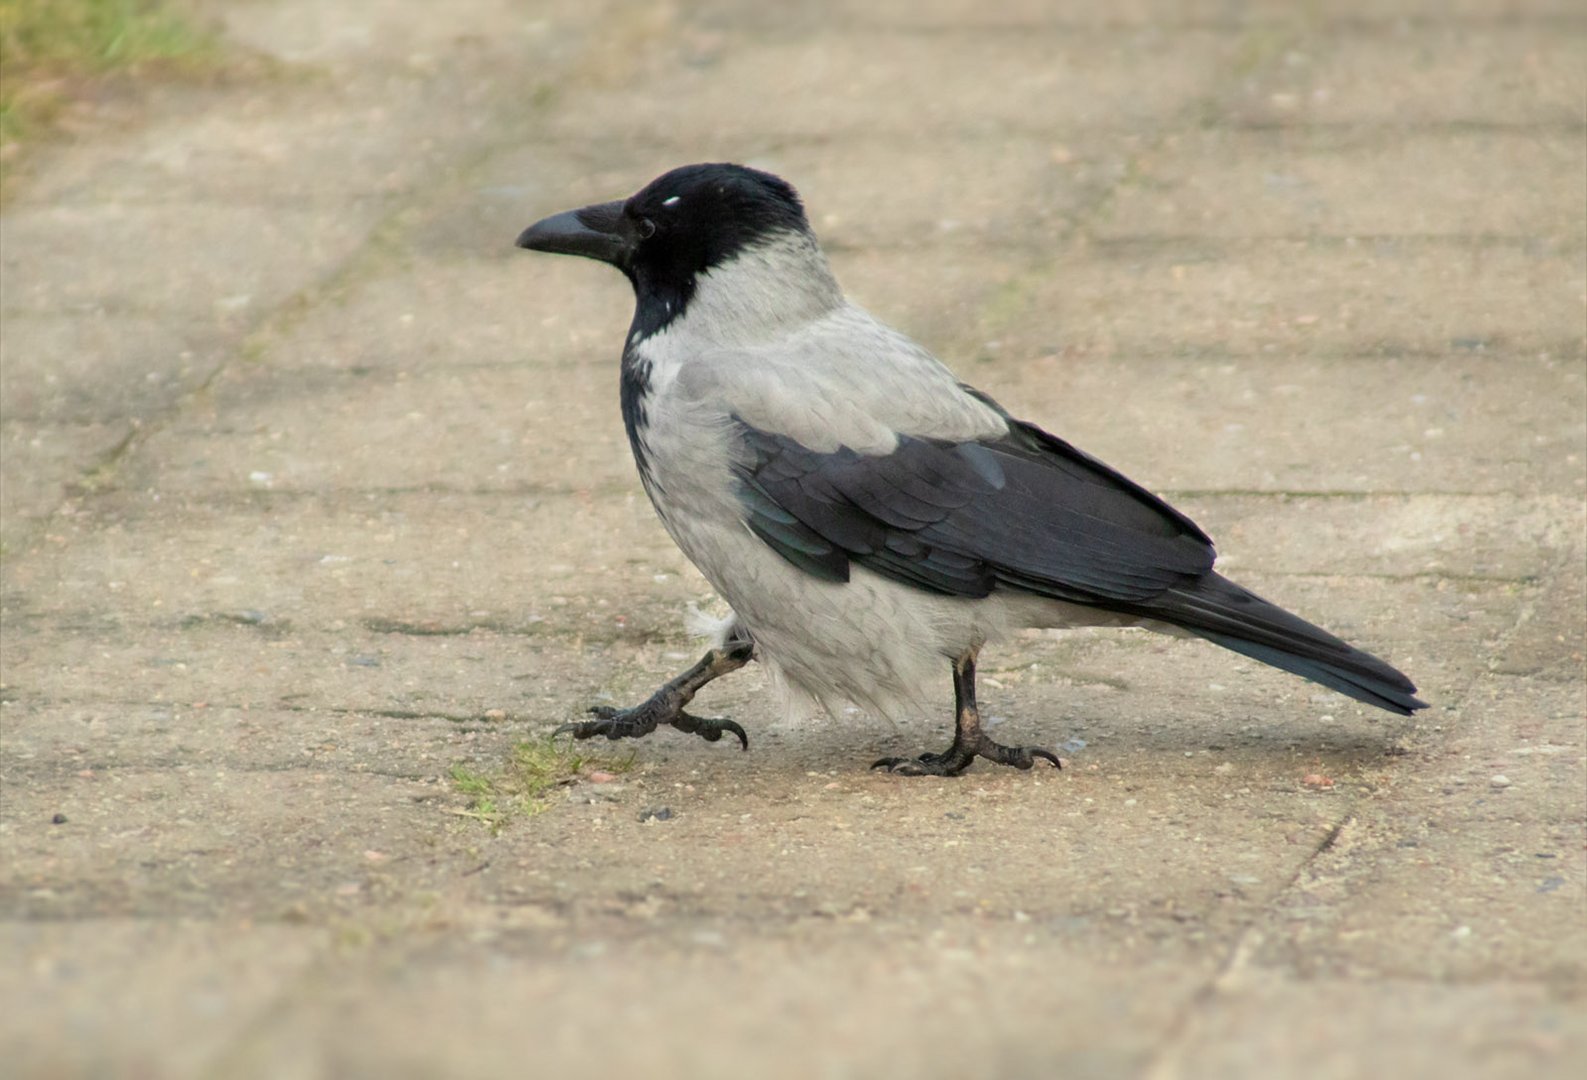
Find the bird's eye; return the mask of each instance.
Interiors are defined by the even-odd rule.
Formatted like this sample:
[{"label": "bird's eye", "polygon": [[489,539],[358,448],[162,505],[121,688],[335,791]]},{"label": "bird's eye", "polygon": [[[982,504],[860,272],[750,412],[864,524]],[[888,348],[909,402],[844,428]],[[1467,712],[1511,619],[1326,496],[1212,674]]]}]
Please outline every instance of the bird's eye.
[{"label": "bird's eye", "polygon": [[641,217],[637,224],[637,230],[641,239],[647,239],[654,235],[656,231],[656,225],[650,218]]}]

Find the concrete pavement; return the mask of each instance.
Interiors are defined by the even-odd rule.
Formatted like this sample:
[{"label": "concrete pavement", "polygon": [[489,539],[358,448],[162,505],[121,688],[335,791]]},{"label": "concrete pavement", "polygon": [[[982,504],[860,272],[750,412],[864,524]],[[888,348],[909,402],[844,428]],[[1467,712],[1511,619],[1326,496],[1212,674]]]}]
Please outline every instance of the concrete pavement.
[{"label": "concrete pavement", "polygon": [[[1587,459],[1586,22],[1571,4],[894,3],[777,5],[253,0],[211,4],[230,42],[278,61],[230,86],[164,89],[38,159],[1,218],[0,533],[0,1057],[19,1076],[772,1076],[1574,1076],[1587,1055],[1587,701],[1584,697]],[[1028,635],[985,659],[983,697],[1009,737],[1063,747],[1069,770],[908,782],[866,772],[869,760],[943,742],[949,710],[898,729],[868,717],[787,724],[754,670],[711,688],[704,703],[750,729],[750,754],[661,732],[542,801],[489,827],[455,777],[499,773],[514,749],[599,700],[633,701],[694,656],[683,613],[712,596],[662,533],[638,488],[615,408],[616,357],[631,301],[617,274],[512,250],[517,230],[542,213],[628,192],[671,164],[747,160],[797,183],[847,289],[999,399],[1167,495],[1216,536],[1226,573],[1404,667],[1434,707],[1401,721],[1207,646],[1128,634]]]}]

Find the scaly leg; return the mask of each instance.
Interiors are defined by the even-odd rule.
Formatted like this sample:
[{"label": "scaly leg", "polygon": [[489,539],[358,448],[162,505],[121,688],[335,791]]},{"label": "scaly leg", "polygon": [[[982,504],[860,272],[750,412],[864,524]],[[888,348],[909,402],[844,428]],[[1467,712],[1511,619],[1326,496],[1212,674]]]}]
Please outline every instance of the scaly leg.
[{"label": "scaly leg", "polygon": [[753,656],[753,643],[739,627],[733,634],[722,646],[711,650],[689,669],[664,685],[645,702],[632,708],[620,709],[609,706],[593,706],[588,710],[599,719],[561,725],[552,736],[570,733],[579,740],[602,736],[612,740],[643,737],[665,723],[683,732],[696,734],[710,742],[717,742],[726,731],[739,738],[744,751],[748,748],[747,735],[740,725],[728,719],[697,717],[683,710],[701,688],[713,680],[745,666]]},{"label": "scaly leg", "polygon": [[1058,757],[1045,749],[1033,747],[1010,747],[995,742],[982,732],[975,696],[975,661],[979,649],[971,649],[955,661],[953,666],[956,707],[956,733],[952,745],[943,753],[925,753],[916,758],[884,758],[873,764],[872,769],[883,768],[892,773],[911,776],[957,776],[966,770],[977,756],[1024,770],[1030,769],[1038,758],[1050,761],[1056,768],[1063,768]]}]

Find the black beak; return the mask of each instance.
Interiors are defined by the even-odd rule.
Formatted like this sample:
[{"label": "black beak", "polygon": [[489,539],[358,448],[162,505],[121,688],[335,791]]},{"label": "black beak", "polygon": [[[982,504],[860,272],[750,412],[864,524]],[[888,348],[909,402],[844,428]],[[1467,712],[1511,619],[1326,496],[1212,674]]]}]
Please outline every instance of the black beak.
[{"label": "black beak", "polygon": [[617,201],[594,205],[553,215],[530,226],[517,239],[516,246],[531,250],[582,256],[599,260],[622,267],[638,239],[623,212],[623,202]]}]

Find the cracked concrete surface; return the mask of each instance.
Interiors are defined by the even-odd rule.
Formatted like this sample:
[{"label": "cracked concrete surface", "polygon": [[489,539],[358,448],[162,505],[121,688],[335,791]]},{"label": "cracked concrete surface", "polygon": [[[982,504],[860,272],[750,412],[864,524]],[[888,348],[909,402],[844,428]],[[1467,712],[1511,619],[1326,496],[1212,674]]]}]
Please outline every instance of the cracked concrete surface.
[{"label": "cracked concrete surface", "polygon": [[[1587,219],[1587,19],[1566,3],[964,3],[666,4],[215,0],[228,39],[277,62],[228,86],[161,89],[36,159],[3,216],[0,490],[0,1059],[21,1076],[770,1076],[1575,1076],[1587,1054],[1587,738],[1584,734]],[[907,782],[866,772],[869,760],[942,742],[949,708],[900,727],[858,715],[803,726],[785,722],[754,669],[702,695],[751,730],[750,753],[658,732],[614,783],[576,783],[496,832],[458,813],[452,766],[486,771],[593,700],[634,700],[694,657],[683,612],[712,597],[652,520],[616,419],[614,364],[631,301],[616,274],[511,250],[518,229],[543,213],[629,191],[669,165],[746,159],[798,183],[848,290],[1001,400],[1173,498],[1216,536],[1227,573],[1403,666],[1433,706],[1410,721],[1389,717],[1208,646],[1119,633],[1031,634],[983,658],[985,709],[1010,738],[1064,748],[1069,770]]]}]

